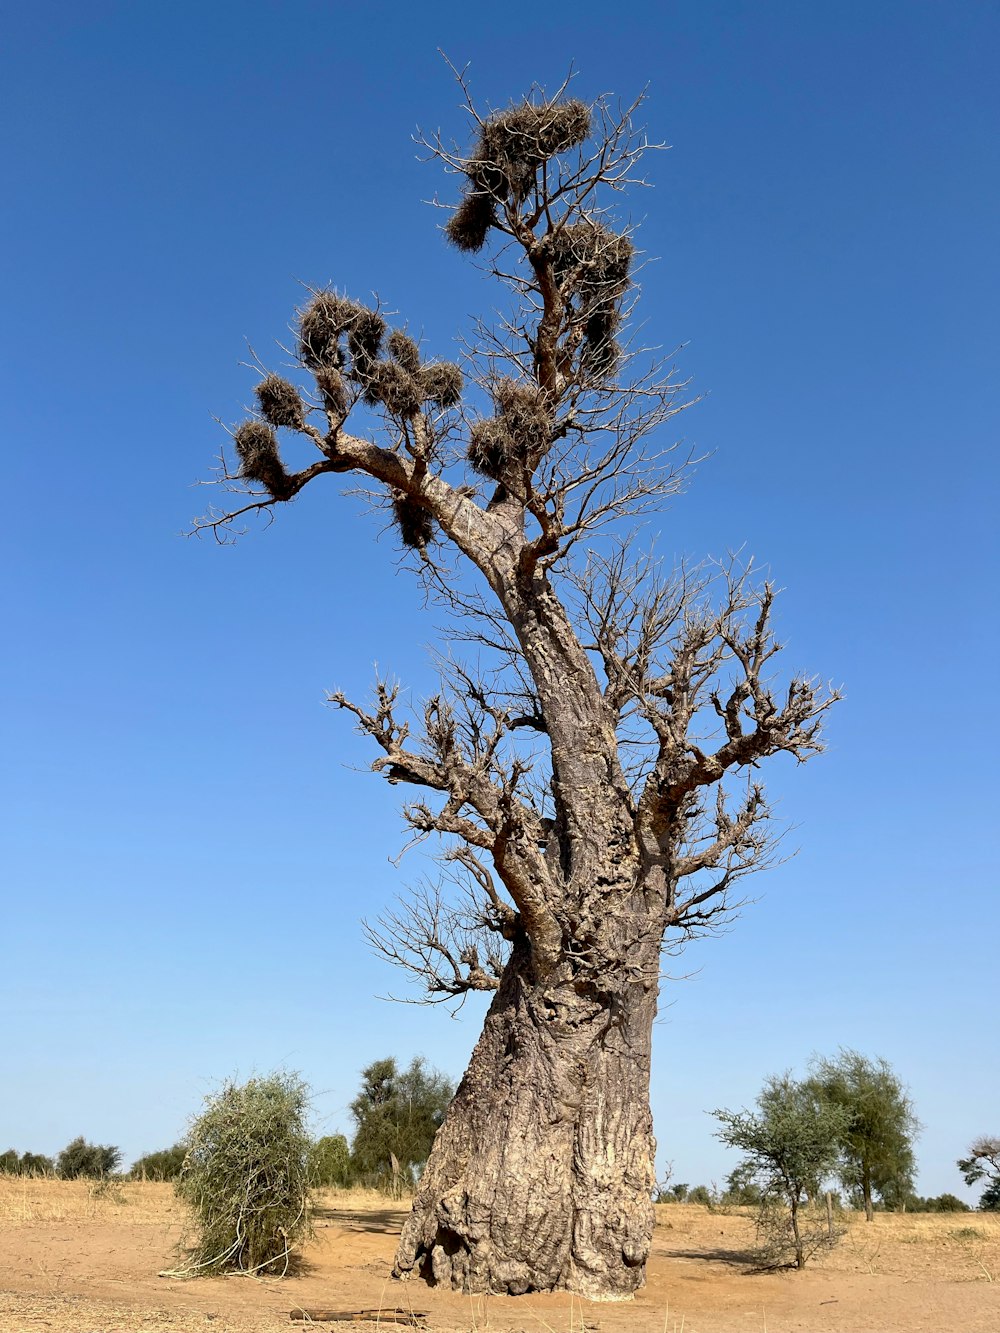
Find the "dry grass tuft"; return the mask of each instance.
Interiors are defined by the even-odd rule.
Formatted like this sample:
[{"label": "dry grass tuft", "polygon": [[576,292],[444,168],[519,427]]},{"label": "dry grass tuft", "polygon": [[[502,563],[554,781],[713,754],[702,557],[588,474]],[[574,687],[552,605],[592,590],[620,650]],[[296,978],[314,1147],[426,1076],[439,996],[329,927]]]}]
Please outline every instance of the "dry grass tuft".
[{"label": "dry grass tuft", "polygon": [[343,362],[339,339],[346,330],[356,310],[355,303],[328,289],[315,294],[312,300],[299,312],[299,352],[303,364],[313,370],[329,367],[339,368]]},{"label": "dry grass tuft", "polygon": [[475,253],[481,250],[485,244],[489,231],[497,222],[496,206],[491,196],[474,189],[468,192],[443,229],[447,238],[458,250],[468,253]]},{"label": "dry grass tuft", "polygon": [[347,340],[352,362],[352,372],[355,377],[362,381],[370,374],[380,355],[382,341],[385,331],[385,322],[377,312],[359,305],[355,307],[355,314],[347,330]]},{"label": "dry grass tuft", "polygon": [[94,1189],[97,1182],[84,1179],[66,1180],[50,1177],[39,1178],[0,1176],[0,1225],[9,1227],[37,1223],[86,1222],[126,1219],[132,1224],[155,1224],[182,1219],[183,1210],[170,1183],[123,1180],[115,1181],[113,1190]]},{"label": "dry grass tuft", "polygon": [[471,429],[467,457],[470,466],[479,474],[489,479],[502,483],[510,476],[517,462],[515,445],[501,421],[494,419],[485,419],[474,424]]},{"label": "dry grass tuft", "polygon": [[534,185],[538,169],[554,156],[582,144],[591,131],[591,112],[585,103],[576,99],[540,103],[526,102],[494,114],[483,123],[475,149],[464,168],[470,187],[445,228],[446,237],[460,250],[474,252],[481,250],[491,228],[497,224],[497,209],[511,199],[517,204],[527,196]]},{"label": "dry grass tuft", "polygon": [[467,458],[475,471],[506,486],[516,488],[520,483],[523,466],[541,456],[551,439],[552,418],[543,393],[536,387],[505,379],[499,381],[493,391],[497,416],[477,422],[471,429]]},{"label": "dry grass tuft", "polygon": [[552,417],[543,392],[537,386],[529,384],[519,384],[512,380],[502,379],[494,390],[494,397],[506,431],[517,443],[518,451],[528,457],[534,458],[542,452],[550,442],[552,427]]},{"label": "dry grass tuft", "polygon": [[364,392],[365,402],[382,404],[394,417],[411,418],[419,412],[424,398],[417,380],[400,365],[395,362],[380,362],[373,369],[365,381]]},{"label": "dry grass tuft", "polygon": [[522,199],[534,183],[536,171],[552,157],[580,145],[590,133],[591,114],[587,105],[575,99],[560,102],[538,103],[526,102],[490,116],[482,126],[475,153],[468,165],[467,174],[474,187],[500,204],[508,198]]}]

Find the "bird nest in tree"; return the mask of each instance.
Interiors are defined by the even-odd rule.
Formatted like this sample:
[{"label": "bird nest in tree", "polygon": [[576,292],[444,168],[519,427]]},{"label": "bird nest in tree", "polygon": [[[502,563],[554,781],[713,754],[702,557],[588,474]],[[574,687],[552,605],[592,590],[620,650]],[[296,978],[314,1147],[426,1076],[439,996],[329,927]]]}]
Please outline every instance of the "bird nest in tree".
[{"label": "bird nest in tree", "polygon": [[408,548],[423,551],[434,536],[434,525],[432,515],[416,501],[401,492],[397,492],[393,499],[393,510],[402,543]]},{"label": "bird nest in tree", "polygon": [[291,479],[281,459],[276,435],[272,427],[260,421],[251,420],[243,423],[235,430],[233,438],[236,451],[241,461],[240,476],[263,485],[275,499],[287,498],[291,493]]},{"label": "bird nest in tree", "polygon": [[465,165],[465,173],[471,186],[445,228],[446,236],[461,250],[474,253],[484,246],[490,228],[497,223],[497,209],[509,199],[522,200],[534,184],[539,167],[557,154],[577,147],[585,141],[591,131],[591,110],[583,101],[568,99],[564,101],[540,103],[526,102],[488,117],[482,124],[474,152]]},{"label": "bird nest in tree", "polygon": [[256,387],[255,392],[261,414],[271,426],[301,429],[305,423],[305,407],[298,389],[291,383],[279,375],[271,373]]}]

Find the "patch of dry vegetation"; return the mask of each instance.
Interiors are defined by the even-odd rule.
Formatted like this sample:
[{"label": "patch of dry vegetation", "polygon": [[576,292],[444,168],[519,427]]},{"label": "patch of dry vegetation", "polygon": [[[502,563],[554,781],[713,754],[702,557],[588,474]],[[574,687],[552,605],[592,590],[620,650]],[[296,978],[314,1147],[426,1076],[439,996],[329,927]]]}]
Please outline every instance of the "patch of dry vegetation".
[{"label": "patch of dry vegetation", "polygon": [[105,1182],[84,1179],[64,1180],[48,1177],[37,1178],[0,1175],[0,1226],[7,1227],[38,1223],[126,1220],[139,1224],[171,1225],[184,1217],[184,1209],[169,1183],[117,1180]]},{"label": "patch of dry vegetation", "polygon": [[[876,1213],[871,1223],[866,1222],[863,1212],[848,1211],[835,1215],[835,1226],[844,1232],[840,1244],[812,1260],[813,1265],[829,1273],[881,1275],[937,1281],[976,1281],[1000,1284],[1000,1213]],[[668,1251],[699,1250],[736,1265],[749,1258],[755,1245],[755,1209],[744,1207],[728,1207],[711,1211],[700,1205],[664,1204],[656,1206],[657,1229],[666,1236]],[[816,1225],[825,1224],[825,1211],[819,1209],[813,1214]]]},{"label": "patch of dry vegetation", "polygon": [[605,1333],[650,1333],[651,1328],[694,1333],[788,1333],[805,1327],[828,1333],[897,1333],[948,1328],[950,1333],[994,1333],[1000,1326],[1000,1216],[988,1214],[878,1214],[870,1225],[861,1214],[845,1213],[834,1219],[848,1232],[842,1244],[802,1272],[747,1276],[747,1259],[755,1240],[754,1209],[659,1204],[648,1287],[632,1302],[593,1307],[557,1294],[518,1298],[491,1297],[480,1307],[445,1289],[388,1283],[392,1254],[409,1201],[393,1201],[372,1190],[325,1188],[315,1193],[316,1237],[306,1248],[303,1273],[291,1279],[213,1278],[177,1282],[156,1277],[175,1249],[187,1214],[169,1183],[123,1181],[104,1191],[93,1182],[0,1177],[0,1333],[82,1333],[138,1333],[156,1329],[185,1333],[210,1327],[217,1333],[273,1333],[290,1326],[287,1311],[296,1306],[331,1306],[350,1309],[411,1303],[428,1311],[427,1333],[548,1329],[561,1333],[599,1324]]}]

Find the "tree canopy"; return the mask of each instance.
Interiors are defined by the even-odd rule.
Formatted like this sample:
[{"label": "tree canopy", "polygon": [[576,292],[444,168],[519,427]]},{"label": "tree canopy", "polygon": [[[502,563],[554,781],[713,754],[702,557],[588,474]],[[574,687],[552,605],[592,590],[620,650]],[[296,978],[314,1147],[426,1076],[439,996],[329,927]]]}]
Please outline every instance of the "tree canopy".
[{"label": "tree canopy", "polygon": [[870,1222],[876,1196],[889,1208],[901,1208],[913,1192],[915,1159],[912,1142],[920,1126],[905,1087],[885,1059],[867,1057],[851,1049],[842,1049],[835,1058],[816,1058],[812,1064],[811,1082],[821,1099],[844,1110],[847,1120],[841,1141],[838,1171],[842,1184],[852,1197],[863,1206]]},{"label": "tree canopy", "polygon": [[[415,1182],[415,1173],[427,1160],[435,1137],[454,1093],[453,1085],[439,1072],[428,1068],[422,1057],[415,1057],[406,1069],[400,1070],[394,1057],[374,1061],[362,1071],[362,1087],[349,1107],[356,1126],[351,1148],[350,1166],[353,1179],[379,1187],[392,1186],[395,1177],[410,1187]],[[398,1170],[393,1170],[393,1158]]]},{"label": "tree canopy", "polygon": [[971,1144],[966,1157],[959,1160],[957,1164],[964,1177],[966,1184],[973,1185],[985,1179],[988,1183],[980,1199],[979,1207],[984,1210],[1000,1211],[1000,1137],[983,1135]]},{"label": "tree canopy", "polygon": [[79,1136],[68,1144],[58,1155],[56,1162],[56,1173],[64,1179],[72,1179],[81,1177],[102,1178],[109,1176],[115,1172],[121,1164],[122,1156],[120,1148],[112,1145],[98,1145],[89,1143],[83,1136]]}]

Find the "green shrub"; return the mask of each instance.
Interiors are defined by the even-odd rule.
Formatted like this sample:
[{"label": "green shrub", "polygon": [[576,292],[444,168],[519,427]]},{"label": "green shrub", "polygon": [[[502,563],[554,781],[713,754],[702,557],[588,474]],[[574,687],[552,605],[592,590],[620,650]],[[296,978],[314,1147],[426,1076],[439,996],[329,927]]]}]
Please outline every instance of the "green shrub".
[{"label": "green shrub", "polygon": [[20,1173],[20,1160],[18,1152],[12,1148],[0,1154],[0,1174],[16,1175]]},{"label": "green shrub", "polygon": [[312,1184],[316,1186],[334,1186],[342,1188],[347,1187],[351,1182],[350,1153],[348,1142],[343,1133],[323,1137],[311,1145],[309,1157],[310,1177]]},{"label": "green shrub", "polygon": [[155,1181],[173,1181],[180,1175],[187,1151],[187,1143],[180,1142],[167,1149],[157,1151],[143,1155],[132,1166],[130,1174],[135,1179]]},{"label": "green shrub", "polygon": [[304,1126],[309,1092],[297,1074],[278,1073],[241,1084],[227,1082],[219,1093],[207,1099],[205,1111],[192,1123],[184,1166],[176,1182],[177,1193],[191,1206],[196,1236],[187,1262],[181,1271],[188,1275],[225,1271],[282,1274],[289,1269],[294,1245],[310,1233],[308,1203],[310,1138]]},{"label": "green shrub", "polygon": [[57,1174],[64,1179],[73,1179],[83,1177],[97,1179],[109,1176],[117,1170],[121,1162],[122,1154],[118,1146],[90,1144],[83,1137],[79,1136],[68,1144],[59,1154],[56,1163]]}]

